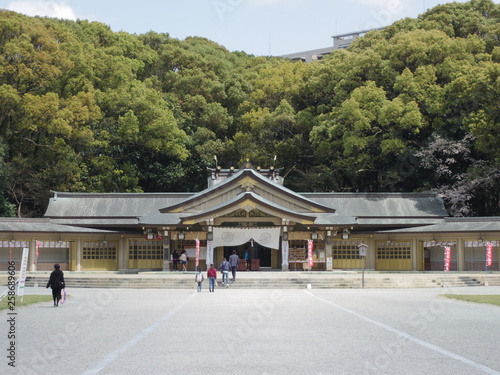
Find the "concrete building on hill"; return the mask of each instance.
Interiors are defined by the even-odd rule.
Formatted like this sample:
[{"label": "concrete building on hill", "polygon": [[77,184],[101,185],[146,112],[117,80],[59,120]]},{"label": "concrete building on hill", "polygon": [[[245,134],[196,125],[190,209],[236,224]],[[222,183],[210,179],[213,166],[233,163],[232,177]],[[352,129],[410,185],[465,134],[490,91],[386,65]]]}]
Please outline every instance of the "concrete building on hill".
[{"label": "concrete building on hill", "polygon": [[336,50],[341,49],[346,49],[358,38],[363,36],[370,31],[384,29],[381,28],[377,29],[372,29],[336,35],[332,36],[333,42],[333,46],[324,48],[305,51],[288,54],[279,57],[287,58],[293,60],[307,62],[309,63],[315,61],[321,60],[325,56]]}]

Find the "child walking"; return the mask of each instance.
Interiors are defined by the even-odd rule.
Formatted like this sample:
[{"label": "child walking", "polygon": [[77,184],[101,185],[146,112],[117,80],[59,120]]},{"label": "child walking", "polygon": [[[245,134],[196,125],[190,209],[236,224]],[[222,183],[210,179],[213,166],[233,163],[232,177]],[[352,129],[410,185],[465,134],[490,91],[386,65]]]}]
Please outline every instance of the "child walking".
[{"label": "child walking", "polygon": [[200,268],[198,268],[198,271],[195,277],[195,281],[196,281],[198,285],[197,286],[197,292],[201,292],[202,288],[202,283],[204,280],[204,276]]}]

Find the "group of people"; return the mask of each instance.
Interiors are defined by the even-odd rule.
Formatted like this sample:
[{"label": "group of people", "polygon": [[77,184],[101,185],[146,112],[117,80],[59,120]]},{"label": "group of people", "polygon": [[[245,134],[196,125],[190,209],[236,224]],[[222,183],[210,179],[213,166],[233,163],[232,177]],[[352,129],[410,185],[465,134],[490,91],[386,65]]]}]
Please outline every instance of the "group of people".
[{"label": "group of people", "polygon": [[179,253],[174,249],[172,256],[173,269],[174,271],[178,271],[178,264],[180,263],[183,271],[187,271],[188,256],[186,250],[182,250],[181,254],[179,256]]},{"label": "group of people", "polygon": [[[61,293],[65,287],[64,274],[60,269],[60,264],[54,264],[54,269],[51,274],[46,287],[52,289],[52,294],[55,308],[57,307],[62,298]],[[229,271],[232,275],[232,282],[234,282],[236,278],[236,273],[239,262],[239,257],[234,249],[231,256],[230,254],[228,261],[225,257],[219,267],[219,270],[222,274],[222,283],[227,289],[229,286]],[[178,253],[174,249],[173,256],[174,271],[178,269],[177,265],[179,261],[183,267],[183,271],[186,271],[187,260],[187,253],[184,249],[179,257]],[[209,281],[209,291],[214,292],[217,276],[217,270],[212,262],[207,272],[207,277]],[[204,276],[201,270],[199,268],[194,280],[198,283],[198,292],[201,292]],[[250,270],[248,251],[245,255],[245,259],[247,267],[247,271]]]},{"label": "group of people", "polygon": [[[238,267],[239,261],[239,257],[234,249],[228,260],[224,257],[219,267],[219,271],[221,272],[222,276],[222,285],[228,288],[229,286],[229,272],[231,272],[232,278],[232,282],[234,282],[236,278],[236,272]],[[214,288],[216,283],[217,275],[217,270],[212,262],[207,272],[207,277],[209,281],[209,292],[214,292]],[[195,280],[198,284],[197,292],[201,292],[202,284],[204,280],[204,276],[200,268],[195,276]],[[249,262],[247,261],[247,270],[250,269],[248,264]],[[246,255],[245,257],[246,260],[248,259]]]},{"label": "group of people", "polygon": [[[222,274],[225,285],[229,285],[228,275],[230,270],[232,273],[232,280],[234,283],[237,268],[239,263],[239,257],[234,249],[233,252],[229,259],[223,258],[223,261],[220,266],[219,269]],[[180,256],[176,249],[173,250],[172,257],[173,271],[178,271],[179,266],[177,265],[181,264],[183,271],[187,271],[187,265],[189,260],[186,250],[182,250]],[[249,271],[251,270],[252,253],[250,249],[245,252],[245,258],[246,270]]]}]

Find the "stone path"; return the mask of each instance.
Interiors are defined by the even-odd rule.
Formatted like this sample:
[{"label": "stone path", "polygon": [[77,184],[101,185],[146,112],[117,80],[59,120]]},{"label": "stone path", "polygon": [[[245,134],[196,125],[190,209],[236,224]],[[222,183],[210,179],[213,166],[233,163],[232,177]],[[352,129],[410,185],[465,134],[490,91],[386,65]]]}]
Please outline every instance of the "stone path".
[{"label": "stone path", "polygon": [[[209,293],[206,281],[203,291],[160,289],[68,289],[69,299],[63,306],[53,308],[51,302],[19,308],[16,315],[15,368],[10,367],[4,353],[0,367],[2,374],[45,374],[54,372],[66,375],[79,374],[222,374],[394,374],[459,375],[500,374],[500,358],[498,351],[500,307],[462,302],[443,298],[440,294],[500,294],[500,287],[402,289],[302,289],[216,289],[215,293]],[[7,311],[1,311],[1,349],[8,349]],[[26,288],[26,294],[50,294],[50,290],[39,288]]]}]

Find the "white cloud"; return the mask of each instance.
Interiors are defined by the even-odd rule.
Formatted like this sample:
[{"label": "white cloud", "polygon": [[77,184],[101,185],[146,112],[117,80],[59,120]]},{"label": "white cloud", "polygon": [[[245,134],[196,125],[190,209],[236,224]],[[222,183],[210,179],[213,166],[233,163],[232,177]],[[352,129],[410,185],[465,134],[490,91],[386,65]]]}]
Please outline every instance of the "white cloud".
[{"label": "white cloud", "polygon": [[63,2],[50,0],[18,0],[10,3],[7,7],[7,9],[30,16],[44,16],[65,19],[76,20],[77,18],[72,8]]}]

